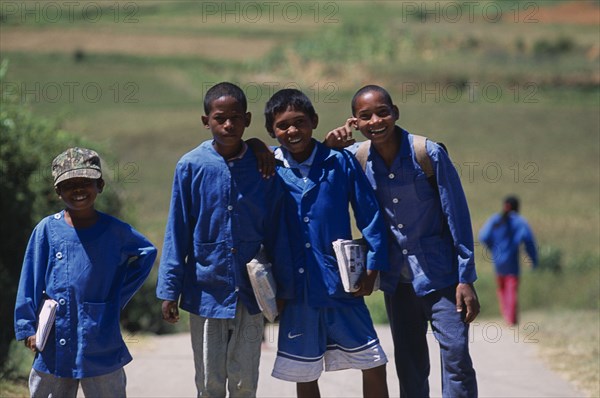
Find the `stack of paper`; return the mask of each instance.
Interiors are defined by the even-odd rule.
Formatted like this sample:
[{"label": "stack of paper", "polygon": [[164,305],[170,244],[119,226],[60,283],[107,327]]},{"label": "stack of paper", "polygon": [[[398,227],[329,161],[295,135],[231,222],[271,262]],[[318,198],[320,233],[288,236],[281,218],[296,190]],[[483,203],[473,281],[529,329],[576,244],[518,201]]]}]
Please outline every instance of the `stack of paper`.
[{"label": "stack of paper", "polygon": [[40,312],[38,322],[38,326],[35,337],[36,337],[36,346],[37,350],[41,352],[44,348],[54,324],[58,303],[54,300],[50,299],[46,299],[43,303]]},{"label": "stack of paper", "polygon": [[262,247],[259,252],[247,265],[248,274],[257,302],[263,314],[270,322],[274,322],[278,314],[276,299],[276,284],[271,269],[272,265],[267,259]]},{"label": "stack of paper", "polygon": [[[350,293],[358,290],[356,285],[361,276],[366,270],[366,256],[367,250],[365,242],[361,239],[355,240],[349,240],[339,239],[333,242],[333,246],[336,256],[343,286],[345,291]],[[379,289],[380,276],[378,275],[374,287],[374,291]]]}]

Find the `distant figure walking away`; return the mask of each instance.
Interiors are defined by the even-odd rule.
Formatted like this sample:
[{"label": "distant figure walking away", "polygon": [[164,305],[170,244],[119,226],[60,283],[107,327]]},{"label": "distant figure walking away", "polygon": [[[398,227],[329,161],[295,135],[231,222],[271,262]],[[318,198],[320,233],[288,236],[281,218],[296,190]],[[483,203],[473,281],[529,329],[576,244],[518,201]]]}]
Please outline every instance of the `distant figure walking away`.
[{"label": "distant figure walking away", "polygon": [[479,240],[491,250],[495,268],[497,284],[497,293],[501,314],[509,325],[517,324],[518,291],[519,275],[519,250],[522,243],[524,243],[526,251],[532,263],[532,267],[536,267],[538,263],[537,251],[534,236],[526,220],[519,213],[519,199],[514,196],[509,196],[504,200],[503,211],[492,216],[483,226],[479,234]]}]

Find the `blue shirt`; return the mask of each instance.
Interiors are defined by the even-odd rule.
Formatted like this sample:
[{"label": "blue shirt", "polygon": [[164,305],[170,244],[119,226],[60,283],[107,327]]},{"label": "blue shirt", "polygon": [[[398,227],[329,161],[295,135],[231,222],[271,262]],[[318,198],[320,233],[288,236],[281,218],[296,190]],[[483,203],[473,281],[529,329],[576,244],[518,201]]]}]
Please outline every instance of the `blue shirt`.
[{"label": "blue shirt", "polygon": [[43,352],[35,354],[33,369],[60,377],[77,378],[92,377],[110,373],[122,367],[133,359],[122,339],[119,324],[120,311],[143,283],[150,271],[156,257],[156,248],[143,236],[127,224],[99,211],[99,220],[90,228],[76,229],[66,223],[63,212],[42,219],[33,231],[26,251],[16,300],[15,317],[15,330],[17,341],[36,334],[37,315],[45,297],[43,292],[59,303],[55,324]]},{"label": "blue shirt", "polygon": [[248,276],[246,265],[256,254],[263,242],[273,264],[272,268],[277,285],[277,297],[288,298],[294,294],[291,279],[291,259],[284,218],[280,217],[283,200],[283,187],[279,178],[263,179],[257,168],[257,159],[252,151],[246,151],[240,158],[225,160],[214,148],[211,141],[206,141],[182,157],[176,165],[169,213],[159,269],[157,288],[157,297],[164,300],[179,301],[181,308],[195,314],[211,318],[234,318],[237,301],[241,300],[252,315],[260,312]]},{"label": "blue shirt", "polygon": [[[381,276],[381,290],[393,294],[399,282],[412,283],[417,296],[422,296],[457,283],[470,283],[476,280],[473,236],[470,216],[466,199],[458,174],[445,151],[434,142],[427,140],[426,149],[431,161],[437,182],[437,191],[432,187],[418,163],[414,152],[412,135],[396,126],[396,133],[400,135],[400,149],[389,169],[375,148],[371,146],[366,165],[366,175],[373,188],[387,224],[388,232],[391,270]],[[354,155],[359,147],[358,143],[348,148]]]},{"label": "blue shirt", "polygon": [[[388,256],[385,226],[374,193],[358,163],[349,153],[330,149],[315,141],[314,156],[310,157],[312,165],[305,179],[297,168],[278,167],[277,171],[287,188],[286,203],[286,214],[289,225],[290,242],[294,245],[294,267],[293,274],[296,294],[295,299],[300,302],[306,299],[309,305],[317,307],[329,307],[355,305],[363,302],[363,298],[356,298],[343,290],[342,284],[332,244],[336,239],[351,239],[352,235],[349,206],[353,208],[357,226],[368,244],[367,268],[371,270],[388,270]],[[290,161],[291,157],[283,147],[276,150],[276,157],[280,158],[285,157],[290,165],[295,163]]]},{"label": "blue shirt", "polygon": [[479,235],[479,240],[487,246],[491,251],[497,275],[519,275],[519,249],[521,244],[524,244],[527,253],[535,267],[538,261],[536,245],[533,234],[526,220],[516,212],[510,212],[505,219],[501,214],[496,214],[489,218],[481,229]]}]

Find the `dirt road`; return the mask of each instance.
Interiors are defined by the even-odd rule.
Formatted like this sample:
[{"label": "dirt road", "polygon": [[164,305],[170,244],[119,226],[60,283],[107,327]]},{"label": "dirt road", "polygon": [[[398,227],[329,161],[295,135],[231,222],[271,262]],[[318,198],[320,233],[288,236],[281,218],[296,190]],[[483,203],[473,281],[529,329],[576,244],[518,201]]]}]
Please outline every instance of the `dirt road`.
[{"label": "dirt road", "polygon": [[[526,325],[517,330],[506,327],[495,321],[482,321],[475,323],[471,329],[471,350],[476,369],[481,397],[581,397],[586,396],[546,367],[536,356],[538,345],[535,329]],[[194,382],[194,372],[189,333],[145,338],[138,341],[132,335],[127,340],[135,360],[125,367],[128,379],[128,394],[129,398],[144,397],[194,397],[196,393]],[[277,326],[267,325],[262,353],[258,397],[295,397],[295,384],[274,379],[270,374],[276,353]],[[323,397],[358,397],[362,395],[360,371],[348,370],[323,374],[319,383]],[[399,396],[398,387],[392,355],[391,336],[387,325],[379,325],[377,330],[383,346],[391,361],[388,365],[388,383],[391,397]],[[429,333],[432,367],[430,380],[432,397],[441,396],[439,360],[439,351],[433,335]]]}]

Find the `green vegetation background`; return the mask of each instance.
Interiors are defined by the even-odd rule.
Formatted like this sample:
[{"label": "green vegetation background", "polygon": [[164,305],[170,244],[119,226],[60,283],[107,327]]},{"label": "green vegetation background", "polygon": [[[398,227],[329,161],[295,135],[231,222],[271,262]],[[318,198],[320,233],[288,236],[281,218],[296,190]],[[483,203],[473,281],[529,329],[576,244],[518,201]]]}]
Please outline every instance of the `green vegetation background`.
[{"label": "green vegetation background", "polygon": [[[598,370],[598,314],[600,289],[599,94],[600,70],[598,24],[545,23],[541,18],[543,9],[561,5],[557,1],[405,2],[283,2],[275,8],[260,2],[231,2],[228,14],[222,2],[88,2],[101,10],[102,16],[81,13],[82,6],[56,20],[42,14],[27,17],[3,6],[0,18],[0,34],[13,34],[13,43],[2,42],[0,59],[11,62],[2,84],[2,94],[16,95],[18,104],[62,130],[104,151],[106,173],[123,205],[121,214],[160,247],[167,214],[173,168],[178,158],[211,135],[200,123],[203,94],[210,85],[224,79],[238,83],[246,90],[253,121],[245,137],[257,137],[275,145],[263,128],[262,106],[275,90],[285,87],[300,87],[311,97],[320,116],[316,139],[346,120],[352,93],[363,84],[376,83],[388,88],[401,111],[400,124],[411,131],[445,143],[461,177],[470,206],[475,236],[486,218],[499,210],[503,196],[514,192],[522,199],[522,212],[536,233],[544,266],[531,273],[525,258],[520,294],[521,310],[534,314],[533,322],[557,318],[548,314],[581,313],[592,331],[591,360]],[[133,333],[174,331],[159,319],[159,303],[154,297],[155,272],[125,312],[124,325]],[[478,283],[483,318],[498,317],[492,264],[488,253],[476,243]],[[77,36],[90,32],[98,35],[98,40],[113,40],[115,50],[91,50],[77,43]],[[36,34],[58,36],[62,45],[33,47],[25,40]],[[375,321],[386,322],[380,292],[368,300]],[[14,347],[4,376],[14,375],[23,353]],[[46,188],[52,184],[48,174],[35,182]],[[547,332],[562,340],[561,328],[554,327]],[[135,38],[152,37],[151,41],[136,46]],[[69,145],[58,134],[54,143]],[[53,154],[44,154],[42,168]],[[598,0],[586,2],[598,8]],[[171,42],[163,49],[161,39]],[[200,41],[185,44],[190,37]],[[8,178],[3,165],[2,178]]]}]

